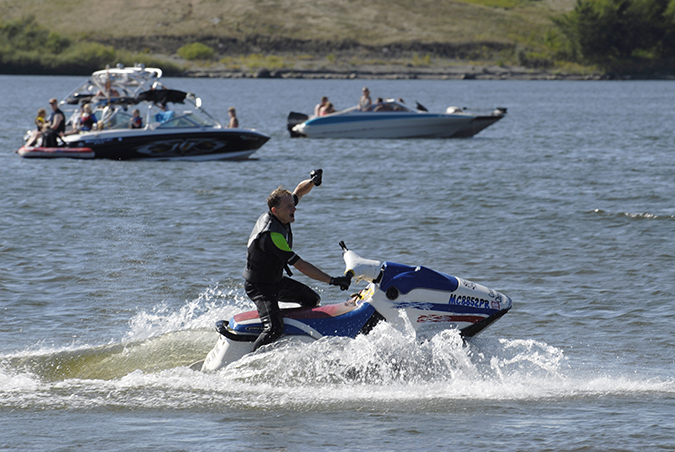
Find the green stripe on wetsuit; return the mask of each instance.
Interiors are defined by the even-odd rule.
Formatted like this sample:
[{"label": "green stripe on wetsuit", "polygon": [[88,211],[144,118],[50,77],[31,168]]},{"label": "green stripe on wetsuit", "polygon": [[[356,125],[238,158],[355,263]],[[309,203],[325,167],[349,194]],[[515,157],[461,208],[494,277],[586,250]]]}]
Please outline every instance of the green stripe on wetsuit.
[{"label": "green stripe on wetsuit", "polygon": [[281,233],[275,232],[271,232],[270,235],[271,238],[276,247],[283,251],[285,251],[292,252],[292,251],[287,242],[285,238]]}]

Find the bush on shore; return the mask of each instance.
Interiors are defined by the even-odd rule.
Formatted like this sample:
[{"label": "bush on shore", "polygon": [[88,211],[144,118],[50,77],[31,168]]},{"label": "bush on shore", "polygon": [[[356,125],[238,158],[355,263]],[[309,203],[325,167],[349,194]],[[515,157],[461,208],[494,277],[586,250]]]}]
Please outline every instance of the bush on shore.
[{"label": "bush on shore", "polygon": [[215,51],[210,47],[204,44],[198,42],[185,45],[178,49],[177,54],[182,58],[189,61],[202,60],[209,60],[213,59],[215,55]]},{"label": "bush on shore", "polygon": [[74,42],[70,39],[48,30],[37,23],[33,17],[17,20],[0,22],[0,67],[3,74],[58,75],[87,75],[108,65],[112,66],[118,63],[129,65],[140,63],[150,66],[161,67],[166,74],[173,75],[183,72],[178,66],[160,61],[148,55],[117,51],[112,47],[93,42],[81,41]]}]

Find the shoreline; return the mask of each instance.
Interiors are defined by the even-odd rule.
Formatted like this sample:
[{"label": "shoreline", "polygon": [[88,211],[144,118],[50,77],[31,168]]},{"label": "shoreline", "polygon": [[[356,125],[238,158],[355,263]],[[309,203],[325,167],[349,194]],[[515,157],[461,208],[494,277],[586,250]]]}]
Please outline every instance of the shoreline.
[{"label": "shoreline", "polygon": [[[251,70],[226,68],[222,67],[212,68],[190,68],[183,72],[183,77],[206,78],[248,78],[315,79],[348,79],[429,80],[609,80],[614,78],[605,74],[574,74],[512,66],[459,64],[448,67],[405,67],[397,65],[363,65],[346,68],[328,68],[324,67],[315,69],[297,68],[270,69],[262,68]],[[630,79],[630,77],[621,77],[621,79]]]},{"label": "shoreline", "polygon": [[221,67],[200,68],[196,67],[186,69],[183,73],[182,77],[208,78],[313,79],[346,79],[425,80],[567,80],[571,81],[630,80],[675,80],[675,76],[668,74],[654,74],[642,76],[593,73],[585,74],[563,72],[558,70],[534,69],[519,66],[462,64],[439,67],[411,67],[392,64],[388,65],[356,65],[348,68],[340,67],[294,68],[270,69],[265,68],[251,69],[236,69]]}]

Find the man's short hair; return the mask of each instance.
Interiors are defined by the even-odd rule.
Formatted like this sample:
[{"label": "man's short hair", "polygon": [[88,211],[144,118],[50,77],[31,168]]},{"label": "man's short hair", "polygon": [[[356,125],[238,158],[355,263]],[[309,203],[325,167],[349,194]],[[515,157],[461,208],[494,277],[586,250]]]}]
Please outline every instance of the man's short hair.
[{"label": "man's short hair", "polygon": [[286,196],[292,196],[292,194],[289,190],[285,189],[281,186],[280,186],[270,194],[267,199],[267,204],[270,211],[273,207],[277,207],[281,204],[281,200]]}]

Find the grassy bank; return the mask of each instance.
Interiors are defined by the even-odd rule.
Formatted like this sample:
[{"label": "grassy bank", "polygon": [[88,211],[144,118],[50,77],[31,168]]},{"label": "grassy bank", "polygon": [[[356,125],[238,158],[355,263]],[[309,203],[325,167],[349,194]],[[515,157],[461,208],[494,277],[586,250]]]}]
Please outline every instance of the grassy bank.
[{"label": "grassy bank", "polygon": [[[33,18],[40,27],[69,41],[69,48],[61,52],[43,48],[18,50],[12,46],[4,46],[3,72],[46,70],[51,73],[87,72],[92,64],[141,62],[148,64],[174,64],[169,70],[199,66],[219,65],[255,68],[255,55],[277,58],[276,65],[301,69],[309,59],[322,66],[334,64],[338,66],[367,64],[422,65],[463,62],[509,64],[523,63],[523,55],[541,55],[544,48],[543,40],[552,27],[550,16],[571,10],[574,0],[473,0],[451,1],[372,0],[368,1],[338,0],[191,0],[107,0],[103,2],[87,2],[79,0],[3,0],[0,4],[0,16],[4,22]],[[212,58],[188,62],[174,57],[181,47],[197,41],[215,49]]]},{"label": "grassy bank", "polygon": [[[34,24],[53,38],[45,38],[49,45],[30,47],[33,37],[26,34],[24,45],[0,40],[0,73],[88,73],[107,64],[136,63],[162,67],[167,74],[195,73],[251,75],[262,68],[287,74],[317,72],[366,72],[377,75],[377,68],[386,66],[388,72],[414,73],[416,69],[424,69],[428,73],[441,74],[458,65],[473,67],[479,66],[516,67],[556,74],[584,75],[604,72],[594,66],[572,63],[565,58],[561,33],[552,20],[573,10],[576,0],[369,0],[130,0],[107,0],[103,2],[87,2],[80,0],[1,0],[0,13],[3,23],[33,19]],[[196,43],[209,48],[192,57],[186,47]],[[68,44],[53,47],[54,41]]]},{"label": "grassy bank", "polygon": [[93,40],[144,37],[207,37],[228,38],[244,41],[255,36],[302,41],[311,40],[334,42],[350,41],[381,46],[393,43],[409,42],[458,44],[475,42],[514,43],[527,41],[532,34],[542,35],[550,25],[550,15],[572,10],[575,0],[466,0],[462,1],[408,0],[197,0],[109,0],[103,2],[87,2],[80,0],[3,0],[0,4],[0,16],[5,20],[34,16],[40,24],[59,34]]}]

